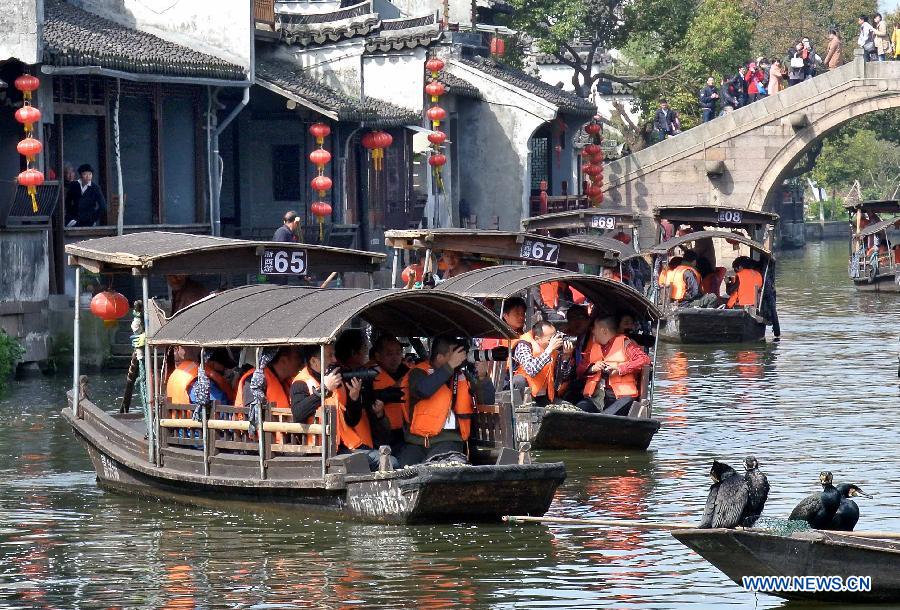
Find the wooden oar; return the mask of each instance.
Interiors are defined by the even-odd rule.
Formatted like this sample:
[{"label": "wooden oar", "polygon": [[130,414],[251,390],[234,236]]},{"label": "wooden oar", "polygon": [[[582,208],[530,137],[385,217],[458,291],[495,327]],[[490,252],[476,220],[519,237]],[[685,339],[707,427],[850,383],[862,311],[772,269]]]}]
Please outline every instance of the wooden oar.
[{"label": "wooden oar", "polygon": [[[640,529],[669,531],[687,529],[697,529],[697,525],[684,522],[666,522],[640,521],[624,519],[567,518],[561,517],[504,516],[502,521],[510,523],[536,523],[570,525],[579,525],[629,529]],[[884,539],[895,539],[900,540],[900,532],[876,531],[870,531],[860,530],[851,532],[827,530],[809,530],[829,534],[852,537]],[[734,528],[740,530],[747,529],[764,532],[762,529],[757,530],[750,528]]]},{"label": "wooden oar", "polygon": [[332,272],[320,286],[320,288],[324,288],[328,286],[338,275],[338,273],[336,272]]}]

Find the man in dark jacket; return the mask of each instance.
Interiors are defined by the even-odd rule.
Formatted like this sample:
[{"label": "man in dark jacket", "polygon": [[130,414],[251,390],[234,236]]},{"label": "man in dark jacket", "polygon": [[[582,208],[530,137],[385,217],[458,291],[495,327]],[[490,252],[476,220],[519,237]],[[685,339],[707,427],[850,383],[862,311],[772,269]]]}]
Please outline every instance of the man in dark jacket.
[{"label": "man in dark jacket", "polygon": [[66,226],[94,226],[106,223],[106,201],[99,187],[92,182],[93,170],[89,164],[83,164],[78,169],[79,179],[70,184],[67,191],[65,201]]},{"label": "man in dark jacket", "polygon": [[739,106],[736,93],[737,93],[733,81],[723,76],[719,93],[719,98],[722,108],[723,113],[727,111],[727,109],[734,110]]},{"label": "man in dark jacket", "polygon": [[679,122],[677,114],[674,110],[670,109],[666,99],[662,98],[660,102],[654,118],[653,127],[660,142],[667,137],[675,135],[679,129]]},{"label": "man in dark jacket", "polygon": [[699,100],[702,111],[703,123],[707,122],[713,119],[716,115],[716,109],[719,96],[715,86],[715,81],[713,77],[707,79],[706,86],[700,91]]},{"label": "man in dark jacket", "polygon": [[735,96],[738,102],[738,106],[743,107],[749,103],[748,86],[746,80],[747,67],[743,64],[739,69],[737,74],[733,78],[733,84],[735,88]]}]

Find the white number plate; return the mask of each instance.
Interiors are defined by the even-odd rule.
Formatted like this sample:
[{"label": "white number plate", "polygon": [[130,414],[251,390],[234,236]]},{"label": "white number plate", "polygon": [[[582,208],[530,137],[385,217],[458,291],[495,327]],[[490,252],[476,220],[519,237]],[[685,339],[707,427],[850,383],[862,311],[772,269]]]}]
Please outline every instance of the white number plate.
[{"label": "white number plate", "polygon": [[594,228],[605,229],[610,230],[615,228],[616,224],[615,217],[607,216],[591,216],[591,227]]},{"label": "white number plate", "polygon": [[265,248],[260,260],[260,273],[268,275],[299,275],[307,273],[307,251],[303,250],[272,248]]},{"label": "white number plate", "polygon": [[554,264],[558,262],[559,254],[559,246],[555,244],[533,239],[525,239],[521,245],[520,254],[521,258]]},{"label": "white number plate", "polygon": [[740,224],[742,221],[742,215],[741,211],[726,210],[728,211],[719,211],[719,222],[722,223]]}]

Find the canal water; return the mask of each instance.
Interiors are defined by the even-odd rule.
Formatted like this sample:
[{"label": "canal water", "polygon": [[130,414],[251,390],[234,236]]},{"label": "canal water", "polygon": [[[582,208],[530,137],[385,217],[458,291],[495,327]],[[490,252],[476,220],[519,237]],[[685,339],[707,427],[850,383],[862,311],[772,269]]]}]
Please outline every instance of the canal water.
[{"label": "canal water", "polygon": [[[234,505],[198,508],[99,491],[86,455],[58,414],[67,378],[22,380],[0,404],[0,608],[278,608],[305,607],[544,608],[773,608],[786,602],[745,592],[666,533],[559,526],[452,525],[406,527],[340,523]],[[554,516],[698,521],[708,488],[707,472],[714,457],[738,467],[744,455],[755,453],[773,485],[765,515],[785,517],[800,499],[817,490],[818,472],[830,468],[838,481],[853,481],[876,497],[859,501],[862,515],[858,528],[900,531],[900,401],[897,366],[900,302],[898,297],[856,294],[846,277],[846,245],[827,243],[781,255],[778,278],[783,341],[750,346],[668,347],[661,349],[656,413],[664,422],[648,453],[542,454],[541,459],[565,459],[569,475],[549,511]],[[121,382],[119,375],[92,379],[93,397],[114,396]]]}]

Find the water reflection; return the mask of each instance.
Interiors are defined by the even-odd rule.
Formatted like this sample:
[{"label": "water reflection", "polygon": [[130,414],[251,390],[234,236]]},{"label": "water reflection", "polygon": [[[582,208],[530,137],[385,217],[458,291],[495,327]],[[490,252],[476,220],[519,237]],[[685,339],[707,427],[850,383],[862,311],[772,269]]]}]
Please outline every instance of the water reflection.
[{"label": "water reflection", "polygon": [[[233,607],[339,608],[357,606],[448,608],[496,607],[654,608],[772,608],[784,604],[776,599],[744,593],[666,533],[560,526],[374,526],[307,518],[289,511],[215,502],[199,507],[123,496],[98,490],[86,456],[58,414],[66,378],[32,379],[17,384],[15,394],[0,403],[0,482],[4,490],[0,526],[0,607],[41,608],[150,607],[156,608]],[[839,242],[780,257],[779,301],[784,333],[782,342],[744,346],[665,346],[660,354],[655,412],[664,424],[647,453],[566,453],[569,476],[550,509],[553,516],[698,521],[709,483],[706,474],[714,457],[738,466],[745,454],[756,453],[773,486],[766,514],[785,516],[804,495],[815,491],[818,471],[830,467],[838,480],[852,480],[877,496],[861,504],[860,528],[900,530],[897,427],[900,421],[896,360],[898,297],[856,294],[845,278],[846,247]],[[114,399],[122,382],[118,374],[92,379],[93,397]],[[560,459],[564,454],[546,453],[543,459]]]}]

